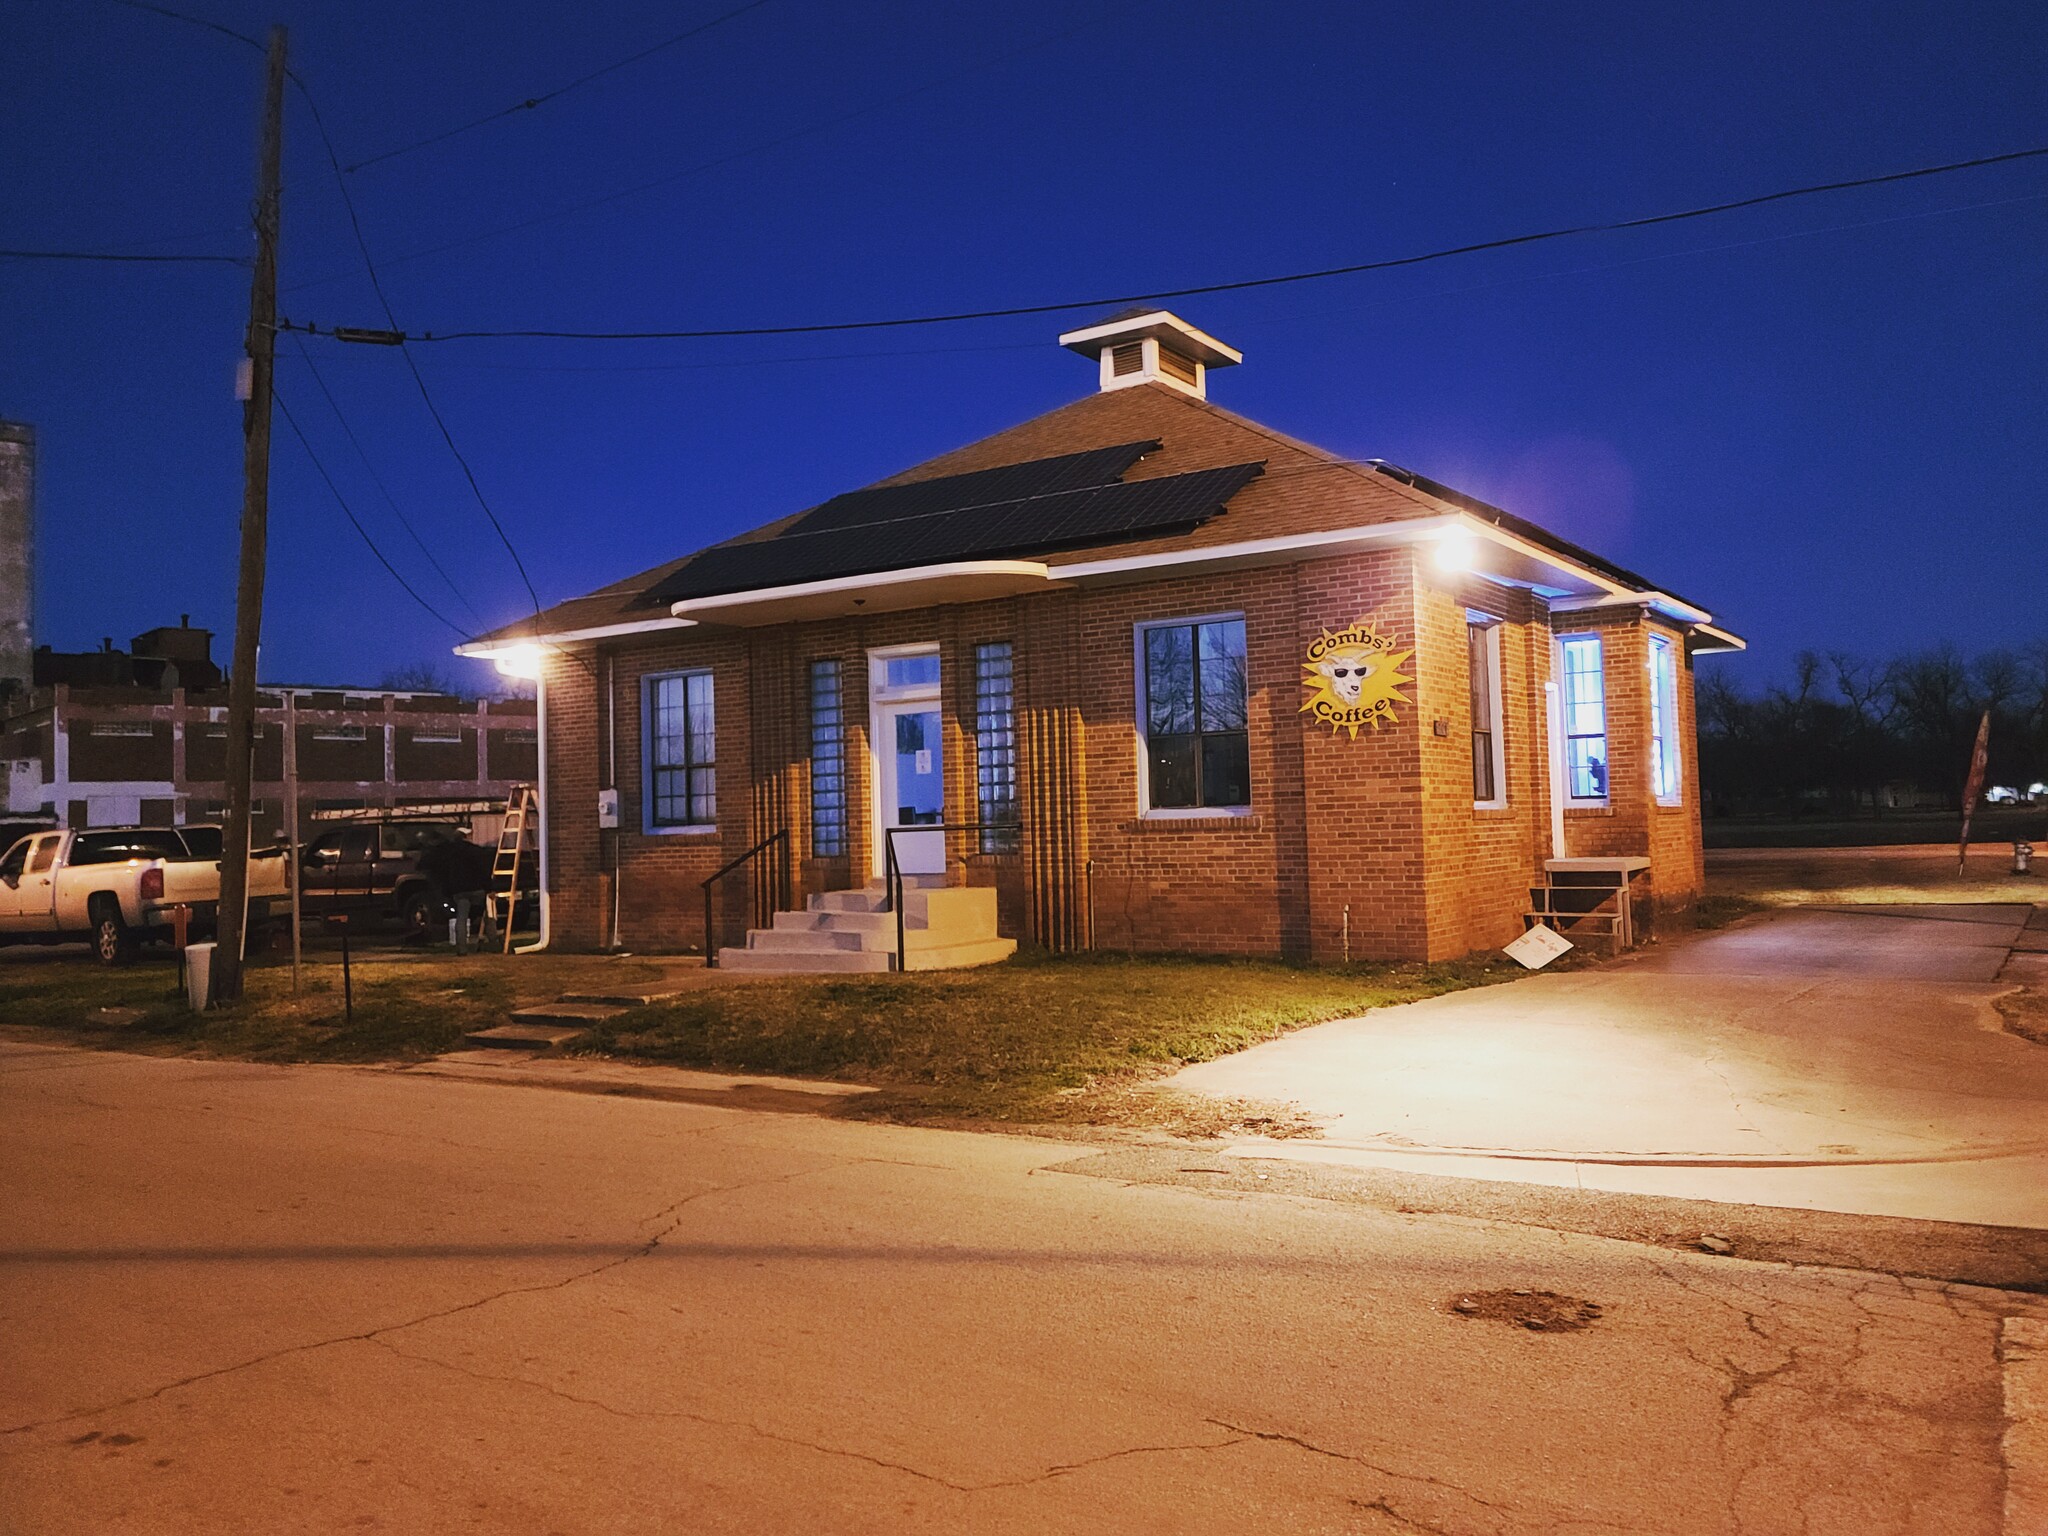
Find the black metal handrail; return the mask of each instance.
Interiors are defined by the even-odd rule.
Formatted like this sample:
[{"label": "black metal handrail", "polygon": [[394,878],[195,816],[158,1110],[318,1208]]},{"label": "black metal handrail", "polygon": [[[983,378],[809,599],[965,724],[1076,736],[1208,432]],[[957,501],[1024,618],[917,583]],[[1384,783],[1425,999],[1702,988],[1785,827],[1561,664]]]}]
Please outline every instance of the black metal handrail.
[{"label": "black metal handrail", "polygon": [[[778,844],[787,845],[789,836],[787,827],[770,834],[716,871],[702,882],[704,910],[705,960],[707,967],[717,967],[717,948],[714,918],[713,886]],[[786,856],[773,866],[775,888],[769,902],[771,912],[786,904],[790,895],[790,873]]]},{"label": "black metal handrail", "polygon": [[[902,893],[903,872],[896,851],[896,836],[920,833],[983,832],[995,831],[1016,834],[1021,846],[1022,821],[1011,820],[994,822],[948,822],[918,823],[884,828],[885,856],[885,911],[893,911],[896,919],[896,969],[899,974],[905,971],[906,943]],[[992,854],[993,850],[981,850],[982,854]]]}]

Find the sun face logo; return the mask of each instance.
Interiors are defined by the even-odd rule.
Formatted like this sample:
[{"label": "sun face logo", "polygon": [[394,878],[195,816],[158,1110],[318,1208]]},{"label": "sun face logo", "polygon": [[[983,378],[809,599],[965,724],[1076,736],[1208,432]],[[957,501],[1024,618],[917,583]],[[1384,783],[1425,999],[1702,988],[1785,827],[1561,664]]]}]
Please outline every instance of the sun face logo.
[{"label": "sun face logo", "polygon": [[1413,651],[1395,650],[1393,640],[1379,635],[1370,620],[1362,618],[1337,633],[1326,630],[1308,647],[1302,681],[1310,696],[1300,709],[1338,732],[1348,730],[1354,740],[1363,726],[1397,723],[1394,705],[1411,702],[1399,686],[1414,680],[1399,669]]}]

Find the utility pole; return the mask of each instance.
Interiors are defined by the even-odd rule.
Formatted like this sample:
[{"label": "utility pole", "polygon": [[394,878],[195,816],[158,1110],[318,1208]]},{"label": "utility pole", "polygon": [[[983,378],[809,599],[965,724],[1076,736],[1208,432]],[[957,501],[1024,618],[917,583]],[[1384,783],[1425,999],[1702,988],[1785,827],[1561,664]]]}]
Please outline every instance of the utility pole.
[{"label": "utility pole", "polygon": [[276,273],[280,220],[283,98],[286,75],[286,32],[275,25],[268,36],[265,91],[254,218],[257,243],[246,348],[250,363],[250,392],[244,410],[245,478],[236,615],[227,728],[225,823],[213,972],[215,1001],[231,1002],[241,997],[248,887],[257,674],[267,543],[267,516],[277,284]]}]

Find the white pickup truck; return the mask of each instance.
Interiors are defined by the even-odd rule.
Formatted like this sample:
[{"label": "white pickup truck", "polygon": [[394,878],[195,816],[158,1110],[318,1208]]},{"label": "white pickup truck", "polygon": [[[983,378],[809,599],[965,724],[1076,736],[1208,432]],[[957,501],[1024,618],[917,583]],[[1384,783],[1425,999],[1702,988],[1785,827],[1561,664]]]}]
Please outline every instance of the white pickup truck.
[{"label": "white pickup truck", "polygon": [[[90,941],[100,961],[113,965],[131,960],[141,942],[171,940],[174,909],[183,906],[190,912],[189,936],[202,937],[213,929],[220,888],[217,834],[210,849],[195,849],[184,833],[204,834],[205,829],[116,828],[46,832],[19,839],[0,858],[0,943]],[[251,930],[268,922],[271,899],[287,894],[288,860],[280,848],[252,852],[249,880]]]}]

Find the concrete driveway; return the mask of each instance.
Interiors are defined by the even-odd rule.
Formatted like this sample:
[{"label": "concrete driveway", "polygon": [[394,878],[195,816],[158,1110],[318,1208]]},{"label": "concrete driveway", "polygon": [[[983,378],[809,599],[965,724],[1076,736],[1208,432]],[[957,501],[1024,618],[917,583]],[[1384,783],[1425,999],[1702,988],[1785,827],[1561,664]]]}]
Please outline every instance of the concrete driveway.
[{"label": "concrete driveway", "polygon": [[2012,1225],[2048,1226],[2048,1050],[2005,1031],[1992,1001],[2014,982],[2000,979],[2033,911],[2021,905],[1797,908],[1593,971],[1540,976],[1322,1025],[1176,1075],[1172,1086],[1220,1095],[1294,1101],[1323,1121],[1324,1140],[1242,1144],[1243,1152],[1712,1199]]}]

